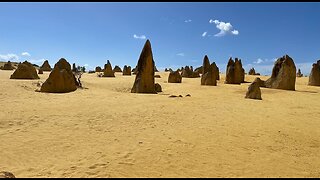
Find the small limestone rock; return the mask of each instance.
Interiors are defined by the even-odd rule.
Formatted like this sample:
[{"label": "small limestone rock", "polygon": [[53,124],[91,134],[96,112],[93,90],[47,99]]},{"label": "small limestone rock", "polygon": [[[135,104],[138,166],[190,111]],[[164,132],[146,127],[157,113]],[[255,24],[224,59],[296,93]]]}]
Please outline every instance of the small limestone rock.
[{"label": "small limestone rock", "polygon": [[255,99],[262,100],[261,95],[260,85],[259,83],[260,78],[256,78],[259,79],[259,80],[255,80],[248,88],[248,90],[246,94],[245,98]]},{"label": "small limestone rock", "polygon": [[16,178],[11,172],[1,171],[0,174],[0,178]]}]

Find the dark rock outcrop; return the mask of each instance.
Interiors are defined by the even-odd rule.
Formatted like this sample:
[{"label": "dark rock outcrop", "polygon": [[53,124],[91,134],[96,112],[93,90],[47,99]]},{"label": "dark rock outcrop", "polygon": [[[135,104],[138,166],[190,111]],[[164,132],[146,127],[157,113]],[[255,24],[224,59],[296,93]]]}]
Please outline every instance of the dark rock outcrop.
[{"label": "dark rock outcrop", "polygon": [[156,83],[155,86],[156,93],[157,92],[162,92],[162,88],[160,84]]},{"label": "dark rock outcrop", "polygon": [[303,74],[302,74],[300,69],[298,69],[298,71],[296,75],[296,77],[303,77]]},{"label": "dark rock outcrop", "polygon": [[320,60],[317,61],[317,62],[312,65],[312,67],[309,77],[308,85],[313,86],[320,86]]},{"label": "dark rock outcrop", "polygon": [[182,73],[181,72],[182,77],[189,78],[195,78],[200,77],[200,74],[198,72],[194,72],[189,66],[185,66],[185,68],[183,68]]},{"label": "dark rock outcrop", "polygon": [[226,74],[226,78],[225,83],[228,84],[242,84],[240,83],[244,82],[245,74],[245,72],[242,66],[241,60],[240,60],[237,58],[236,57],[234,62],[232,58],[230,58],[228,62]]},{"label": "dark rock outcrop", "polygon": [[123,75],[125,75],[128,76],[126,75],[131,76],[131,66],[129,66],[125,65],[123,69]]},{"label": "dark rock outcrop", "polygon": [[251,68],[248,73],[250,75],[256,75],[255,69],[253,68]]},{"label": "dark rock outcrop", "polygon": [[246,94],[245,98],[255,99],[262,100],[261,96],[260,83],[258,82],[261,82],[260,78],[256,78],[254,82],[252,82],[252,83],[248,88],[248,90]]},{"label": "dark rock outcrop", "polygon": [[178,70],[176,71],[170,72],[168,79],[168,83],[181,83],[182,79],[182,77]]},{"label": "dark rock outcrop", "polygon": [[77,89],[77,85],[79,85],[73,73],[72,74],[71,66],[67,61],[66,59],[62,58],[55,64],[55,65],[47,80],[43,83],[40,90],[41,92],[56,93],[65,93],[74,91]]},{"label": "dark rock outcrop", "polygon": [[210,62],[207,56],[205,56],[203,62],[203,73],[201,77],[201,85],[205,85],[216,86],[217,84],[216,79],[217,81],[216,72],[213,70],[217,70],[214,68],[216,67],[215,63],[210,64]]},{"label": "dark rock outcrop", "polygon": [[14,173],[3,171],[1,171],[0,174],[0,178],[17,178],[12,174]]},{"label": "dark rock outcrop", "polygon": [[26,61],[22,63],[19,63],[18,67],[11,76],[10,79],[40,79],[35,68],[32,64]]},{"label": "dark rock outcrop", "polygon": [[250,75],[260,75],[260,73],[256,73],[255,69],[253,68],[251,68],[248,73]]},{"label": "dark rock outcrop", "polygon": [[38,74],[43,74],[43,70],[42,69],[38,69]]},{"label": "dark rock outcrop", "polygon": [[136,70],[137,72],[134,84],[131,90],[132,93],[157,93],[155,87],[155,77],[154,79],[155,71],[154,73],[155,68],[152,51],[151,45],[149,40],[147,40],[140,55],[137,66]]},{"label": "dark rock outcrop", "polygon": [[98,65],[95,69],[95,72],[102,72],[102,68],[99,66]]},{"label": "dark rock outcrop", "polygon": [[279,89],[288,90],[295,90],[296,74],[296,67],[292,58],[287,55],[284,56],[280,58],[278,58],[274,65],[271,77],[267,80],[265,82],[266,87],[269,88]]},{"label": "dark rock outcrop", "polygon": [[49,60],[45,60],[43,64],[40,68],[41,70],[46,71],[51,71],[52,69],[48,61]]},{"label": "dark rock outcrop", "polygon": [[4,64],[4,66],[0,69],[5,70],[14,70],[15,68],[9,60],[8,62]]},{"label": "dark rock outcrop", "polygon": [[115,77],[114,72],[112,68],[111,64],[109,60],[107,60],[107,64],[105,64],[104,68],[104,72],[103,77]]},{"label": "dark rock outcrop", "polygon": [[116,65],[113,70],[115,72],[122,72],[121,68],[120,67]]}]

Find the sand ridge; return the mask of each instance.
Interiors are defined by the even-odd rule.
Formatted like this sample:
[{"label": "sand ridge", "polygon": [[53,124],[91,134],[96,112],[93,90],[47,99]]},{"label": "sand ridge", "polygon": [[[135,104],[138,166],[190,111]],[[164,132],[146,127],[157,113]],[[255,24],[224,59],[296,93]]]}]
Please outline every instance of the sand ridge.
[{"label": "sand ridge", "polygon": [[[263,101],[244,99],[249,83],[238,85],[224,84],[225,75],[221,74],[217,86],[200,86],[200,78],[183,78],[181,84],[167,83],[169,72],[159,72],[161,77],[154,80],[161,84],[163,92],[158,94],[140,94],[130,93],[135,76],[122,76],[122,73],[115,73],[115,78],[98,78],[96,74],[83,74],[81,80],[84,88],[71,93],[57,94],[35,92],[39,81],[44,82],[50,73],[39,74],[40,80],[13,80],[9,78],[13,71],[0,71],[0,134],[1,138],[0,155],[0,169],[12,172],[17,177],[320,177],[320,139],[320,102],[320,87],[307,86],[308,77],[297,78],[295,91],[290,91],[261,88]],[[268,76],[246,76],[246,81],[251,82],[257,77],[266,80]],[[183,98],[167,98],[173,95],[183,95]],[[184,96],[191,93],[191,97]]]}]

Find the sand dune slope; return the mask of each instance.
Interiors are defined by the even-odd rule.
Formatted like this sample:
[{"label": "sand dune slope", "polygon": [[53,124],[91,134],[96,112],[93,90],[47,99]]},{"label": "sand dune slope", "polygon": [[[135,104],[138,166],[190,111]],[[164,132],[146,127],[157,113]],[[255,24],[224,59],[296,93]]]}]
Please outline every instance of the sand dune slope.
[{"label": "sand dune slope", "polygon": [[[38,81],[45,81],[49,73],[40,74],[40,80],[13,80],[9,78],[13,71],[0,71],[0,135],[1,139],[0,154],[0,170],[10,171],[17,177],[320,177],[320,87],[307,86],[308,77],[297,78],[296,91],[289,91],[261,88],[263,101],[244,99],[249,83],[238,85],[223,84],[225,75],[220,75],[221,79],[216,86],[200,86],[200,78],[191,79],[183,78],[182,84],[167,83],[168,72],[160,72],[161,78],[156,78],[156,82],[161,84],[163,92],[157,95],[130,93],[135,76],[124,76],[117,72],[115,78],[99,78],[94,74],[84,74],[81,79],[85,89],[79,89],[75,92],[63,94],[49,94],[36,92]],[[253,81],[256,76],[246,76],[246,81]],[[180,95],[184,98],[169,98],[169,95]],[[264,81],[269,77],[260,76]],[[185,97],[188,93],[192,97]]]}]

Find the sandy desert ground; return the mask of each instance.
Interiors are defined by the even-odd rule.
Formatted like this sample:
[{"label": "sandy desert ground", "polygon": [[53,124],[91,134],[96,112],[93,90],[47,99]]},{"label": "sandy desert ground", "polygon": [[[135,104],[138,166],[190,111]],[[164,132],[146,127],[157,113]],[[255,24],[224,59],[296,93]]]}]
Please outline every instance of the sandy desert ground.
[{"label": "sandy desert ground", "polygon": [[[84,88],[67,94],[49,94],[36,92],[38,81],[44,82],[48,76],[49,72],[39,75],[41,80],[14,80],[8,79],[13,72],[0,70],[0,134],[1,138],[0,153],[0,171],[10,171],[17,177],[320,177],[320,87],[307,86],[308,77],[297,78],[296,91],[290,91],[261,88],[263,101],[244,98],[249,83],[238,85],[223,84],[224,78],[223,74],[217,86],[200,86],[200,78],[190,79],[184,77],[181,84],[167,83],[168,72],[160,72],[161,78],[156,78],[156,82],[161,84],[163,92],[158,94],[134,94],[130,92],[135,76],[124,76],[117,72],[115,78],[99,78],[94,74],[84,74],[81,78]],[[246,80],[252,82],[256,76],[246,76]],[[180,95],[184,98],[169,98],[170,95]],[[266,80],[268,76],[260,76],[262,80]],[[192,97],[185,97],[188,93]]]}]

